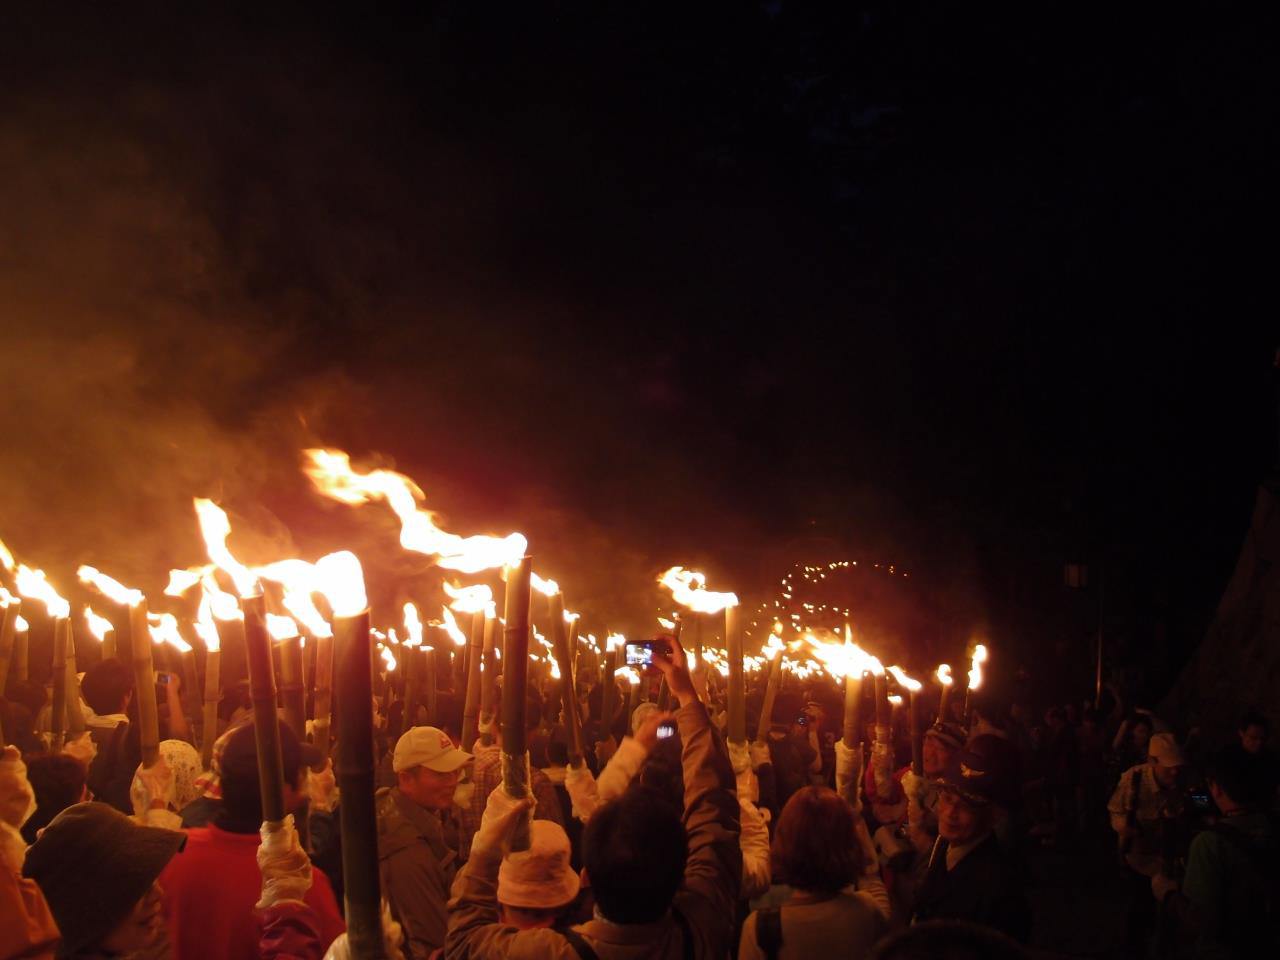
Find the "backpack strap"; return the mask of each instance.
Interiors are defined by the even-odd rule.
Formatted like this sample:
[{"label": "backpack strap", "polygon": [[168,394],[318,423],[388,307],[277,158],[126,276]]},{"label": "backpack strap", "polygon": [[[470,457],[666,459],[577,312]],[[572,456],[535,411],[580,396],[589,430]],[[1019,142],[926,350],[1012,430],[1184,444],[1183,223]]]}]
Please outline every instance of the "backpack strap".
[{"label": "backpack strap", "polygon": [[765,908],[757,911],[755,932],[757,945],[765,955],[766,960],[778,960],[783,940],[780,908]]},{"label": "backpack strap", "polygon": [[558,930],[581,960],[599,960],[597,953],[578,932],[567,926]]}]

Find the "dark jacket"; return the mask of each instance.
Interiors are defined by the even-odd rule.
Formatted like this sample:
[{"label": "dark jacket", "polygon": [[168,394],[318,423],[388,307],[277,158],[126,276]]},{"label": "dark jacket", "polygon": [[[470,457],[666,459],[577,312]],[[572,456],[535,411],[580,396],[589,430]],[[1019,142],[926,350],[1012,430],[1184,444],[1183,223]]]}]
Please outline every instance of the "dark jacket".
[{"label": "dark jacket", "polygon": [[447,919],[446,906],[457,865],[457,853],[446,843],[444,827],[439,815],[416,804],[396,788],[384,788],[377,791],[378,847],[383,892],[404,932],[406,957],[419,960],[444,945]]},{"label": "dark jacket", "polygon": [[141,761],[140,739],[133,723],[123,721],[114,726],[89,725],[90,736],[98,750],[88,770],[87,783],[96,800],[109,804],[127,815],[133,814],[130,790],[134,775]]},{"label": "dark jacket", "polygon": [[966,855],[949,871],[946,864],[947,841],[939,841],[933,860],[917,896],[914,920],[918,922],[935,919],[963,920],[990,927],[1024,943],[1029,939],[1031,916],[1020,873],[1003,852],[994,833]]}]

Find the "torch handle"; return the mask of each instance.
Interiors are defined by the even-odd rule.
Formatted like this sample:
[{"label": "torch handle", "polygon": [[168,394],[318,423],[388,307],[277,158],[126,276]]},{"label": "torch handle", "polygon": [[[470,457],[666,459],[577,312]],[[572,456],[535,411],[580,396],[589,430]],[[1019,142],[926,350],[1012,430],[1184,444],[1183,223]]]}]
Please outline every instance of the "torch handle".
[{"label": "torch handle", "polygon": [[266,626],[264,601],[260,595],[241,599],[241,606],[244,613],[245,652],[249,676],[263,817],[268,822],[281,822],[285,816],[283,768],[271,641]]},{"label": "torch handle", "polygon": [[564,618],[564,603],[562,594],[558,593],[549,598],[550,616],[550,628],[553,640],[553,650],[560,669],[563,722],[568,733],[570,761],[572,766],[580,766],[583,756],[581,732],[576,706],[574,661],[569,634]]},{"label": "torch handle", "polygon": [[206,650],[201,740],[201,761],[203,770],[210,770],[214,743],[218,735],[217,728],[218,718],[217,713],[220,696],[220,650]]},{"label": "torch handle", "polygon": [[[506,617],[503,652],[504,675],[502,739],[504,787],[511,796],[521,800],[529,795],[529,784],[526,776],[521,783],[516,771],[527,771],[526,713],[529,657],[528,650],[530,631],[529,616],[532,558],[527,556],[508,568],[505,609]],[[527,819],[518,824],[509,849],[517,852],[529,849],[529,828]],[[509,773],[515,782],[506,780]]]},{"label": "torch handle", "polygon": [[909,691],[909,723],[912,757],[912,771],[917,776],[923,776],[922,750],[923,746],[923,734],[921,729],[919,709],[919,700],[916,691]]},{"label": "torch handle", "polygon": [[480,706],[481,662],[484,646],[485,620],[484,611],[473,613],[468,645],[467,672],[463,716],[462,746],[465,751],[471,751],[478,736],[478,718]]},{"label": "torch handle", "polygon": [[845,679],[845,695],[842,738],[846,748],[855,749],[861,739],[861,709],[862,679],[861,672],[848,674]]},{"label": "torch handle", "polygon": [[69,619],[62,616],[54,621],[52,669],[52,693],[50,719],[50,730],[52,735],[51,752],[56,754],[61,752],[64,742],[66,727],[66,700],[67,696],[66,677],[66,649],[68,633]]},{"label": "torch handle", "polygon": [[736,606],[725,607],[726,644],[729,670],[727,733],[729,741],[737,743],[744,743],[746,738],[745,693],[745,682],[741,617]]},{"label": "torch handle", "polygon": [[155,690],[155,678],[152,660],[152,647],[147,618],[147,604],[145,599],[130,608],[129,614],[132,661],[134,669],[135,695],[137,704],[142,761],[144,767],[153,767],[158,757],[158,720]]},{"label": "torch handle", "polygon": [[485,729],[480,741],[485,745],[491,745],[493,737],[488,729],[494,718],[496,699],[496,669],[495,646],[497,639],[498,619],[494,618],[486,618],[483,638],[480,710],[478,724]]},{"label": "torch handle", "polygon": [[330,729],[332,706],[332,683],[334,659],[334,637],[314,637],[317,646],[315,672],[313,742],[326,760],[330,755]]},{"label": "torch handle", "polygon": [[280,690],[285,719],[300,741],[305,739],[306,731],[305,708],[305,691],[303,683],[303,663],[301,638],[296,636],[280,642],[281,685]]},{"label": "torch handle", "polygon": [[10,664],[13,653],[17,619],[19,611],[19,603],[13,603],[8,606],[0,609],[0,696],[6,687]]},{"label": "torch handle", "polygon": [[80,735],[86,728],[86,723],[81,706],[80,686],[78,673],[73,625],[68,618],[66,629],[66,711],[68,732]]}]

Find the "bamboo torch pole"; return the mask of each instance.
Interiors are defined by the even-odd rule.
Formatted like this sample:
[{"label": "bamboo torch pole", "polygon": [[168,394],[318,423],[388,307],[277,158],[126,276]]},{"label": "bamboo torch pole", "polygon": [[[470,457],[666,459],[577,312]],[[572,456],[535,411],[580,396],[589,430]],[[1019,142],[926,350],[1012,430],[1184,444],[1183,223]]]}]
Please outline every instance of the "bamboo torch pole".
[{"label": "bamboo torch pole", "polygon": [[14,682],[26,681],[29,677],[29,623],[19,614],[15,619],[15,632],[13,644],[13,652],[10,667],[10,679]]},{"label": "bamboo torch pole", "polygon": [[467,662],[467,677],[463,715],[462,744],[463,749],[468,752],[472,751],[478,735],[478,719],[480,707],[481,661],[483,654],[487,618],[486,611],[476,611],[472,615]]},{"label": "bamboo torch pole", "polygon": [[377,823],[374,801],[375,781],[372,717],[372,678],[370,654],[369,616],[362,571],[355,556],[345,551],[322,558],[317,564],[317,574],[334,612],[334,677],[337,685],[335,718],[338,736],[335,776],[342,800],[340,814],[346,924],[352,957],[385,958],[387,954],[382,935]]},{"label": "bamboo torch pole", "polygon": [[482,731],[481,744],[487,746],[492,744],[493,737],[490,731],[494,718],[496,703],[496,681],[497,677],[495,651],[495,646],[499,622],[494,609],[494,616],[486,616],[483,642],[479,726]]},{"label": "bamboo torch pole", "polygon": [[401,676],[403,691],[401,728],[400,735],[402,735],[414,726],[420,699],[419,686],[419,678],[425,666],[418,656],[419,646],[411,646],[408,642],[411,638],[406,637],[401,665]]},{"label": "bamboo torch pole", "polygon": [[602,740],[608,739],[612,734],[617,707],[617,680],[615,672],[617,668],[618,648],[606,631],[606,648],[601,679],[601,702],[600,735]]},{"label": "bamboo torch pole", "polygon": [[940,685],[940,695],[937,722],[941,723],[949,720],[948,713],[949,697],[953,683],[950,665],[941,663],[937,669],[935,676]]},{"label": "bamboo torch pole", "polygon": [[244,615],[245,648],[253,712],[263,819],[273,824],[279,824],[285,816],[283,769],[277,708],[277,696],[272,655],[272,641],[266,627],[264,598],[260,594],[241,598],[240,602]]},{"label": "bamboo torch pole", "polygon": [[560,669],[560,675],[563,720],[569,737],[570,764],[575,767],[580,767],[583,761],[583,748],[576,702],[573,659],[565,617],[563,593],[557,592],[548,598],[550,613],[550,624],[554,653]]},{"label": "bamboo torch pole", "polygon": [[332,632],[312,638],[317,647],[316,656],[314,705],[314,716],[312,741],[319,749],[324,759],[328,759],[330,755],[330,729],[332,705],[332,683],[334,660],[334,638]]},{"label": "bamboo torch pole", "polygon": [[421,659],[420,664],[425,668],[421,671],[423,691],[428,723],[433,724],[439,724],[438,699],[438,682],[439,650],[433,646],[423,646],[418,652]]},{"label": "bamboo torch pole", "polygon": [[756,736],[757,741],[764,741],[772,724],[772,717],[775,703],[781,681],[782,659],[782,650],[770,646],[766,651],[766,656],[769,656],[769,671],[765,694],[757,727]]},{"label": "bamboo torch pole", "polygon": [[[529,616],[532,558],[527,555],[507,569],[503,657],[504,677],[502,740],[503,787],[511,797],[522,800],[530,795],[530,775],[525,726],[526,717],[530,627]],[[514,852],[528,850],[530,841],[528,818],[523,818],[512,836],[510,849]]]},{"label": "bamboo torch pole", "polygon": [[69,617],[66,623],[66,681],[67,699],[66,703],[67,729],[70,734],[78,735],[87,728],[81,705],[80,687],[77,664],[74,629]]},{"label": "bamboo torch pole", "polygon": [[147,615],[148,606],[144,597],[129,606],[129,618],[132,661],[133,665],[142,759],[142,765],[149,768],[154,765],[158,757],[158,721],[151,639]]},{"label": "bamboo torch pole", "polygon": [[69,617],[58,617],[54,620],[52,671],[52,693],[50,719],[51,743],[51,753],[61,753],[65,740],[67,721],[66,703],[67,699],[67,644],[69,637]]},{"label": "bamboo torch pole", "polygon": [[740,744],[746,741],[745,685],[741,615],[737,605],[725,606],[726,645],[729,671],[727,733],[729,741]]},{"label": "bamboo torch pole", "polygon": [[0,607],[0,696],[4,693],[14,651],[17,622],[19,618],[20,606],[20,600],[14,599]]},{"label": "bamboo torch pole", "polygon": [[202,634],[206,642],[206,650],[201,739],[201,761],[203,770],[210,770],[214,743],[218,735],[218,708],[220,697],[220,663],[221,653],[217,641],[217,633],[210,623],[210,631]]},{"label": "bamboo torch pole", "polygon": [[303,650],[300,636],[296,634],[280,641],[279,647],[281,675],[280,691],[285,720],[290,726],[300,742],[306,739],[305,691],[303,683]]}]

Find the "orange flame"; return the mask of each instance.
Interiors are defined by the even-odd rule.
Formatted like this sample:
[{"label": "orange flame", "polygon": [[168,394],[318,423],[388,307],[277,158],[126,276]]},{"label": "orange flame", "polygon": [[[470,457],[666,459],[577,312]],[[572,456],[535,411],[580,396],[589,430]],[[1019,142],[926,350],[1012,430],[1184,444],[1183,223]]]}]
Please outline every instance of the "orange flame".
[{"label": "orange flame", "polygon": [[405,549],[437,557],[438,566],[469,574],[513,564],[527,553],[527,539],[515,532],[504,538],[483,535],[464,538],[443,530],[436,525],[433,514],[418,507],[417,501],[424,499],[424,493],[411,479],[393,471],[382,469],[363,474],[351,469],[349,454],[335,450],[311,449],[304,452],[310,463],[303,468],[321,494],[351,505],[360,505],[375,499],[384,499],[401,521],[400,543]]},{"label": "orange flame", "polygon": [[208,555],[213,562],[230,576],[238,593],[243,597],[255,596],[259,591],[258,579],[250,569],[239,562],[231,553],[226,544],[231,529],[229,520],[224,510],[210,500],[202,498],[194,498],[194,504]]},{"label": "orange flame", "polygon": [[714,614],[730,606],[736,606],[739,602],[736,594],[710,591],[705,588],[706,575],[677,566],[669,569],[662,574],[658,582],[672,592],[674,600],[679,604],[700,613]]},{"label": "orange flame", "polygon": [[92,586],[105,596],[118,604],[131,606],[135,606],[142,602],[144,598],[142,592],[136,589],[126,587],[114,579],[100,572],[92,566],[82,565],[77,569],[77,576],[82,582]]},{"label": "orange flame", "polygon": [[106,633],[115,629],[111,621],[95,613],[90,607],[86,606],[84,610],[84,614],[87,626],[91,634],[100,642],[104,641]]},{"label": "orange flame", "polygon": [[267,631],[273,640],[280,641],[300,636],[297,624],[291,617],[267,613],[266,618]]},{"label": "orange flame", "polygon": [[69,617],[70,613],[70,603],[61,597],[47,581],[43,572],[19,563],[15,577],[16,586],[20,594],[24,597],[42,602],[45,606],[50,616],[56,619]]},{"label": "orange flame", "polygon": [[203,591],[194,624],[194,629],[204,644],[207,652],[211,653],[220,651],[220,640],[214,620],[212,605],[209,594]]},{"label": "orange flame", "polygon": [[531,570],[531,587],[546,596],[550,597],[559,593],[560,589],[556,581],[542,578]]},{"label": "orange flame", "polygon": [[290,558],[254,568],[254,573],[260,577],[282,585],[284,589],[282,602],[287,611],[313,636],[319,638],[332,636],[332,629],[312,601],[311,594],[314,588],[316,577],[315,565],[296,558]]},{"label": "orange flame", "polygon": [[394,672],[397,668],[397,662],[390,648],[385,646],[380,646],[380,653],[388,672]]},{"label": "orange flame", "polygon": [[872,663],[879,667],[879,661],[865,652],[862,648],[853,642],[851,629],[847,625],[843,642],[820,640],[811,633],[806,633],[802,639],[807,642],[827,672],[837,679],[844,679],[848,677],[861,677],[864,672],[873,670]]},{"label": "orange flame", "polygon": [[975,646],[971,658],[971,668],[968,673],[969,690],[977,690],[981,685],[983,678],[982,664],[988,660],[988,652],[986,646],[980,643]]},{"label": "orange flame", "polygon": [[449,607],[442,607],[443,621],[432,621],[429,625],[444,631],[452,640],[456,646],[461,647],[465,646],[467,642],[467,637],[459,627]]},{"label": "orange flame", "polygon": [[20,599],[11,594],[3,585],[0,585],[0,610],[13,604],[21,602]]},{"label": "orange flame", "polygon": [[898,694],[888,694],[886,698],[889,704],[894,707],[900,707],[903,703],[902,697]]},{"label": "orange flame", "polygon": [[185,569],[171,569],[168,583],[163,592],[166,596],[180,597],[202,580],[204,576],[213,572],[216,568],[211,563],[200,567]]},{"label": "orange flame", "polygon": [[908,676],[900,667],[895,666],[891,666],[887,669],[894,677],[899,686],[911,692],[919,692],[922,688],[922,684],[918,681]]},{"label": "orange flame", "polygon": [[424,633],[423,625],[416,607],[412,602],[405,602],[403,609],[403,620],[407,635],[404,642],[404,646],[417,647],[423,645]]},{"label": "orange flame", "polygon": [[491,588],[485,584],[479,584],[463,587],[458,587],[445,582],[441,584],[445,593],[453,600],[449,605],[452,609],[461,613],[469,613],[473,614],[485,610],[487,605],[493,602],[493,596]]},{"label": "orange flame", "polygon": [[939,665],[934,675],[941,686],[950,687],[953,682],[950,665],[944,663]]},{"label": "orange flame", "polygon": [[351,551],[340,551],[323,556],[316,564],[317,585],[328,601],[336,617],[348,618],[358,616],[366,610],[368,606],[362,569],[358,559]]},{"label": "orange flame", "polygon": [[191,646],[181,637],[176,617],[171,613],[148,614],[149,631],[154,642],[169,644],[183,653],[191,652]]},{"label": "orange flame", "polygon": [[670,631],[674,631],[675,627],[675,622],[660,616],[657,619],[660,626],[665,630]]},{"label": "orange flame", "polygon": [[202,585],[203,599],[209,603],[212,616],[219,620],[228,621],[243,620],[244,616],[238,602],[234,596],[222,590],[218,585],[214,577],[211,573],[202,578]]},{"label": "orange flame", "polygon": [[15,630],[18,632],[24,632],[29,630],[29,624],[24,617],[20,615],[15,618]]},{"label": "orange flame", "polygon": [[7,570],[12,572],[14,570],[15,562],[13,554],[7,547],[1,539],[0,541],[0,566],[2,566]]},{"label": "orange flame", "polygon": [[615,677],[621,677],[625,679],[634,687],[640,683],[640,678],[639,674],[633,667],[624,665],[616,669],[614,673]]}]

